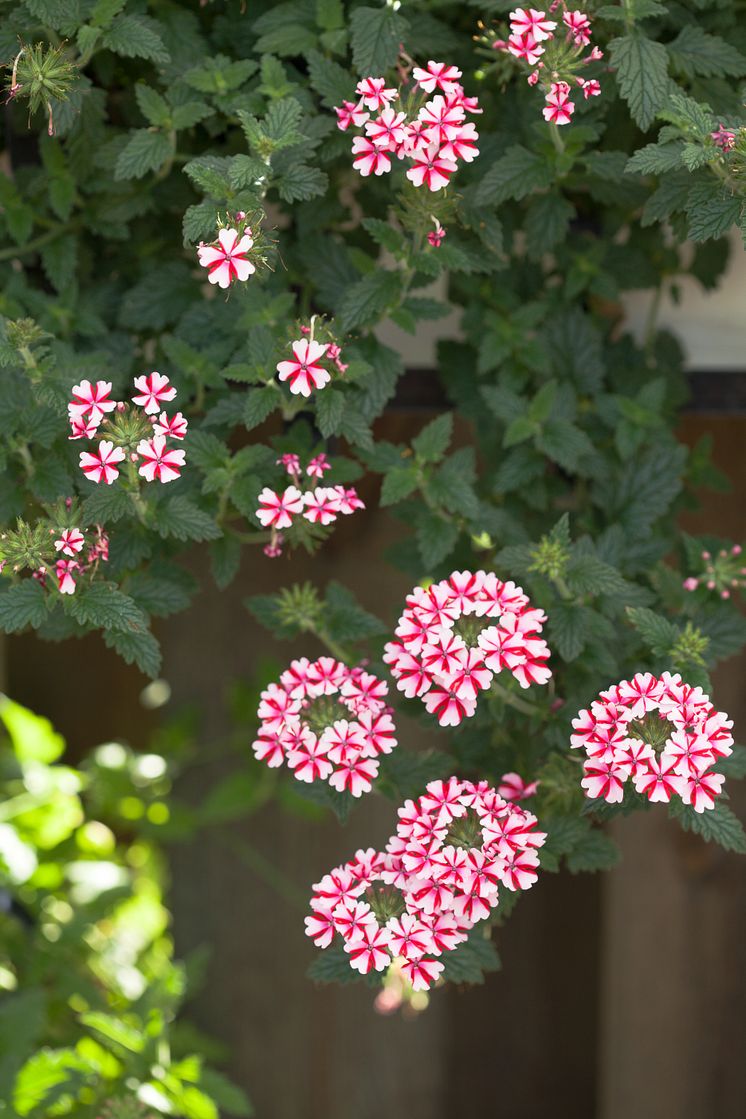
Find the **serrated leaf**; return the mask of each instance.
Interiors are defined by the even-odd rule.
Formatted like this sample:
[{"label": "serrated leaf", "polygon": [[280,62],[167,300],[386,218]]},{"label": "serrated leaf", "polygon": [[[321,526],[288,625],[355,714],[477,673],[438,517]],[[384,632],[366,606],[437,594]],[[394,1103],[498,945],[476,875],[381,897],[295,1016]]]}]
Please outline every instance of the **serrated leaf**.
[{"label": "serrated leaf", "polygon": [[379,8],[359,7],[354,10],[350,17],[351,44],[354,67],[360,76],[379,76],[396,63],[399,54],[400,44],[405,36],[409,26],[408,21],[392,7],[387,5]]},{"label": "serrated leaf", "polygon": [[672,801],[669,807],[669,813],[677,819],[684,830],[697,833],[708,842],[715,842],[725,849],[741,854],[746,854],[746,834],[740,820],[726,804],[718,800],[713,808],[697,814],[693,808],[678,801]]},{"label": "serrated leaf", "polygon": [[385,474],[382,485],[379,503],[382,507],[395,504],[409,496],[418,488],[420,480],[417,468],[413,463],[394,467]]},{"label": "serrated leaf", "polygon": [[334,61],[325,57],[315,50],[310,50],[307,57],[310,84],[321,96],[323,105],[328,108],[335,106],[341,106],[343,100],[349,99],[356,85],[356,81],[352,74]]},{"label": "serrated leaf", "polygon": [[421,461],[427,463],[433,463],[438,462],[442,459],[450,444],[453,431],[453,413],[445,413],[429,423],[412,441],[412,447],[417,458]]},{"label": "serrated leaf", "polygon": [[246,394],[243,415],[244,425],[250,430],[262,423],[281,402],[281,397],[272,386],[265,386],[261,388],[253,388]]},{"label": "serrated leaf", "polygon": [[501,968],[500,959],[491,939],[485,932],[489,932],[488,927],[480,924],[470,933],[466,942],[458,946],[454,951],[446,953],[443,959],[444,965],[443,978],[454,983],[464,983],[479,984],[484,982],[485,973],[497,971]]},{"label": "serrated leaf", "polygon": [[733,195],[719,180],[714,178],[695,184],[689,192],[686,205],[689,218],[688,236],[693,240],[699,242],[722,236],[734,225],[738,223],[742,206],[742,199]]},{"label": "serrated leaf", "polygon": [[339,642],[357,641],[383,633],[386,629],[381,621],[362,607],[349,589],[335,581],[330,581],[326,588],[325,599],[324,629],[327,634]]},{"label": "serrated leaf", "polygon": [[638,632],[649,649],[657,656],[665,657],[669,654],[679,635],[679,630],[672,622],[648,608],[642,607],[627,607],[626,612],[631,623]]},{"label": "serrated leaf", "polygon": [[159,645],[153,634],[147,631],[135,633],[119,630],[111,629],[103,631],[103,638],[106,645],[114,650],[129,664],[134,663],[144,674],[152,679],[158,678],[162,659]]},{"label": "serrated leaf", "polygon": [[723,76],[740,77],[746,74],[746,59],[734,46],[718,36],[709,34],[695,24],[687,24],[667,47],[675,69],[685,77],[691,80],[696,75],[707,77]]},{"label": "serrated leaf", "polygon": [[172,151],[171,144],[166,133],[149,129],[139,129],[130,133],[130,139],[119,155],[114,174],[115,180],[120,181],[141,178],[149,172],[158,170],[169,157]]},{"label": "serrated leaf", "polygon": [[486,204],[498,204],[509,199],[520,200],[536,189],[543,189],[549,186],[553,177],[552,169],[546,160],[541,156],[528,150],[520,145],[514,145],[488,170],[477,189],[477,201]]},{"label": "serrated leaf", "polygon": [[329,182],[328,175],[320,169],[303,164],[297,164],[289,168],[278,180],[277,188],[281,198],[286,202],[307,201],[326,192]]},{"label": "serrated leaf", "polygon": [[670,87],[670,81],[667,74],[668,56],[664,45],[648,38],[633,29],[629,34],[612,40],[609,44],[611,60],[616,72],[621,95],[627,103],[632,117],[642,130],[647,130],[656,114],[666,103]]},{"label": "serrated leaf", "polygon": [[47,618],[47,603],[46,596],[38,582],[29,578],[16,586],[12,586],[0,593],[0,630],[6,633],[17,633],[29,626],[37,629]]},{"label": "serrated leaf", "polygon": [[148,618],[133,599],[109,583],[94,583],[85,588],[78,589],[66,604],[68,611],[81,625],[136,633],[145,632],[148,628]]},{"label": "serrated leaf", "polygon": [[316,406],[316,417],[319,429],[324,439],[338,433],[345,406],[345,394],[337,389],[328,387],[318,395]]},{"label": "serrated leaf", "polygon": [[213,518],[186,497],[179,495],[161,501],[157,513],[155,528],[161,537],[173,537],[182,541],[190,540],[199,541],[213,540],[221,536],[221,530]]},{"label": "serrated leaf", "polygon": [[593,827],[573,847],[566,860],[567,866],[571,873],[600,871],[610,869],[620,861],[621,853],[615,842],[601,830]]},{"label": "serrated leaf", "polygon": [[383,269],[371,272],[349,287],[340,304],[337,314],[337,320],[340,331],[345,332],[367,325],[379,317],[397,302],[401,291],[401,274],[396,272]]},{"label": "serrated leaf", "polygon": [[575,209],[571,203],[560,194],[553,192],[537,196],[532,199],[526,212],[525,227],[527,253],[531,259],[538,260],[545,253],[550,251],[565,238],[571,221],[575,214]]},{"label": "serrated leaf", "polygon": [[431,510],[426,510],[417,518],[416,537],[423,564],[426,570],[432,570],[446,558],[453,550],[459,538],[459,527],[454,521],[448,520]]},{"label": "serrated leaf", "polygon": [[120,56],[128,58],[141,58],[163,64],[170,62],[170,56],[161,38],[159,24],[147,16],[124,14],[117,16],[103,37],[102,45]]}]

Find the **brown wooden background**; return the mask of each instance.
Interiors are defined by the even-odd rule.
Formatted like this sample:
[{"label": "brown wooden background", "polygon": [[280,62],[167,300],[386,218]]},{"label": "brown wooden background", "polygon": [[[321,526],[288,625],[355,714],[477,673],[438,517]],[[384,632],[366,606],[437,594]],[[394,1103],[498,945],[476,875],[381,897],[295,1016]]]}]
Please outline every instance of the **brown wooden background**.
[{"label": "brown wooden background", "polygon": [[[743,861],[680,832],[660,810],[614,825],[625,856],[620,868],[605,876],[547,876],[525,897],[498,940],[504,968],[481,988],[437,991],[427,1012],[412,1021],[375,1015],[368,989],[316,988],[303,977],[314,950],[303,936],[302,912],[281,899],[215,836],[174,850],[172,898],[177,946],[182,954],[205,943],[211,950],[207,984],[191,1008],[195,1022],[230,1046],[230,1072],[250,1093],[260,1119],[454,1119],[476,1110],[492,1119],[734,1119],[744,1114],[746,880]],[[380,562],[380,551],[395,530],[384,516],[374,512],[348,520],[316,559],[271,562],[252,556],[235,585],[222,595],[208,589],[191,612],[162,626],[165,654],[164,675],[173,686],[174,704],[197,701],[203,706],[206,742],[224,730],[223,697],[226,680],[249,675],[259,658],[313,652],[311,644],[276,646],[240,605],[247,594],[269,591],[292,580],[340,578],[374,611],[395,610],[408,581]],[[76,751],[115,736],[143,746],[152,720],[137,702],[143,681],[92,638],[60,648],[24,636],[7,642],[7,684],[10,695],[55,719]],[[391,832],[392,806],[371,796],[346,828],[294,819],[270,806],[234,830],[265,855],[302,889],[358,847],[379,843]],[[735,481],[732,495],[708,495],[705,511],[685,523],[691,530],[743,537],[746,502],[746,416],[689,415],[682,425],[683,438],[692,443],[707,430],[716,436],[716,461]],[[716,674],[716,701],[745,728],[744,661],[732,661]],[[184,782],[183,795],[198,799],[225,764],[208,758],[205,768]],[[383,438],[405,438],[420,427],[424,418],[404,415],[386,421]],[[733,806],[746,818],[746,800],[739,790]]]}]

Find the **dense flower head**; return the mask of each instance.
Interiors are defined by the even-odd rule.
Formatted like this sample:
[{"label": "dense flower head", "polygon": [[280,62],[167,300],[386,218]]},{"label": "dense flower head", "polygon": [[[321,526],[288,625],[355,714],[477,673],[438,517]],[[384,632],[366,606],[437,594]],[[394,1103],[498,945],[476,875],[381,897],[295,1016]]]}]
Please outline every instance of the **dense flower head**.
[{"label": "dense flower head", "polygon": [[379,755],[390,752],[397,744],[392,713],[386,702],[389,686],[361,665],[352,668],[327,655],[311,663],[305,658],[293,661],[277,683],[270,684],[262,693],[258,713],[260,724],[253,750],[257,758],[274,767],[286,762],[298,780],[305,782],[325,780],[339,792],[348,791],[356,798],[369,791],[378,773]]},{"label": "dense flower head", "polygon": [[474,714],[480,692],[489,688],[495,675],[506,668],[523,688],[547,682],[551,674],[546,662],[549,656],[548,645],[539,635],[547,618],[542,611],[532,607],[527,596],[512,582],[503,583],[493,572],[452,572],[450,577],[427,587],[416,587],[408,597],[395,631],[395,640],[386,644],[384,658],[401,691],[409,698],[420,697],[427,709],[436,715],[441,725],[455,725]]},{"label": "dense flower head", "polygon": [[587,797],[604,799],[612,803],[623,800],[625,785],[630,778],[636,791],[654,802],[668,802],[674,794],[699,813],[712,808],[725,778],[712,770],[719,759],[732,754],[732,721],[715,709],[702,689],[685,683],[679,674],[664,673],[659,678],[649,673],[639,673],[630,681],[624,680],[608,689],[573,721],[572,747],[585,749],[584,776],[581,782]]},{"label": "dense flower head", "polygon": [[228,289],[234,281],[245,282],[257,269],[247,255],[255,244],[250,229],[223,228],[218,231],[217,241],[209,245],[201,242],[197,249],[199,264],[208,270],[208,279],[211,284],[216,284],[222,289]]},{"label": "dense flower head", "polygon": [[352,968],[363,973],[386,970],[397,960],[414,990],[426,990],[441,977],[444,967],[441,957],[458,948],[475,925],[489,916],[499,903],[499,889],[527,889],[536,881],[539,862],[537,852],[547,837],[537,829],[536,817],[507,800],[484,782],[478,784],[453,778],[431,782],[417,801],[408,800],[399,810],[399,824],[383,851],[358,851],[352,860],[334,869],[315,884],[305,930],[319,948],[326,948],[339,935]]},{"label": "dense flower head", "polygon": [[483,45],[491,50],[497,50],[511,56],[531,68],[527,78],[530,86],[540,85],[546,99],[541,113],[546,121],[555,125],[565,125],[571,121],[575,106],[571,94],[573,90],[580,90],[585,100],[601,94],[601,84],[595,79],[586,80],[578,74],[587,64],[603,57],[597,46],[586,52],[591,40],[591,22],[587,14],[579,10],[569,8],[565,0],[557,0],[550,6],[550,18],[544,10],[516,8],[509,13],[509,33],[507,38],[501,38],[493,31],[486,32],[480,39]]},{"label": "dense flower head", "polygon": [[92,451],[80,452],[79,465],[90,481],[110,485],[118,479],[123,462],[148,481],[170,482],[179,477],[186,458],[184,449],[173,450],[168,444],[169,439],[184,441],[189,423],[179,411],[171,417],[161,410],[163,404],[175,399],[177,391],[167,376],[154,371],[134,378],[135,393],[130,404],[110,400],[111,383],[98,381],[94,387],[86,380],[73,387],[68,410],[71,428],[71,439],[96,439],[97,443]]},{"label": "dense flower head", "polygon": [[454,65],[430,60],[425,68],[415,66],[412,71],[413,82],[398,89],[386,87],[384,78],[366,77],[357,85],[358,103],[345,101],[336,111],[340,130],[345,131],[352,126],[362,128],[364,133],[354,137],[352,146],[353,166],[363,177],[387,175],[399,161],[407,161],[406,177],[417,187],[423,186],[434,192],[446,187],[460,160],[469,162],[478,155],[478,135],[473,124],[464,122],[466,114],[480,112],[477,100],[466,96],[460,82],[461,72]]},{"label": "dense flower head", "polygon": [[746,586],[746,567],[742,558],[742,545],[734,545],[729,548],[722,548],[712,554],[709,550],[703,550],[699,556],[703,569],[695,576],[688,576],[683,582],[684,589],[691,592],[701,589],[706,593],[713,593],[725,600],[729,599],[734,591],[742,591]]}]

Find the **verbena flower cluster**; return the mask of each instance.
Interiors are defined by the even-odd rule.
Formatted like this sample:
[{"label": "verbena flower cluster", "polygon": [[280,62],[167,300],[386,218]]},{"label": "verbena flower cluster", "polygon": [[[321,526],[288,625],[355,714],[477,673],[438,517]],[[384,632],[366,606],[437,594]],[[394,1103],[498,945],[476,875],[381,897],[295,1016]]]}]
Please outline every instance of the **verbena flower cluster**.
[{"label": "verbena flower cluster", "polygon": [[502,797],[485,782],[475,783],[454,778],[431,782],[417,801],[408,800],[399,810],[399,825],[383,851],[358,851],[354,859],[328,873],[315,887],[305,931],[321,949],[329,946],[337,935],[342,939],[351,967],[363,974],[386,969],[399,960],[404,974],[415,990],[426,990],[443,974],[444,965],[440,957],[460,946],[477,923],[485,920],[498,905],[500,886],[512,891],[530,888],[536,880],[539,863],[537,852],[547,837],[537,829],[536,817]]},{"label": "verbena flower cluster", "polygon": [[137,466],[136,473],[149,482],[157,480],[164,484],[178,478],[185,461],[185,450],[170,448],[168,439],[183,440],[186,435],[188,422],[180,412],[169,417],[161,407],[175,398],[176,390],[167,377],[156,372],[134,378],[134,386],[138,393],[131,398],[136,407],[110,399],[111,382],[97,381],[94,386],[87,379],[72,388],[72,399],[68,406],[71,431],[70,439],[97,439],[96,451],[80,453],[80,466],[86,476],[95,483],[111,484],[119,477],[120,465],[126,461]]},{"label": "verbena flower cluster", "polygon": [[64,595],[74,595],[80,577],[91,579],[96,575],[100,563],[109,561],[109,539],[101,524],[82,530],[75,522],[79,514],[70,497],[57,503],[56,507],[45,509],[46,517],[32,526],[19,519],[16,528],[0,534],[0,573],[6,570],[15,575],[27,569],[35,581],[45,589],[53,589]]},{"label": "verbena flower cluster", "polygon": [[594,78],[584,78],[579,73],[587,64],[601,59],[604,55],[596,46],[586,53],[591,37],[591,22],[587,14],[567,7],[563,0],[550,5],[549,14],[556,14],[558,19],[550,19],[544,10],[517,8],[509,14],[510,34],[507,40],[490,35],[487,40],[492,49],[507,53],[531,67],[527,82],[531,85],[539,85],[545,95],[545,105],[542,111],[545,121],[559,125],[570,123],[575,106],[570,93],[580,91],[586,100],[601,93],[600,83]]},{"label": "verbena flower cluster", "polygon": [[630,681],[621,681],[600,694],[599,698],[573,720],[572,747],[585,749],[583,788],[589,798],[602,798],[611,803],[622,801],[625,783],[631,778],[636,791],[654,802],[668,803],[674,793],[698,813],[714,807],[715,799],[722,790],[724,777],[712,770],[718,760],[733,753],[732,721],[715,709],[702,689],[683,682],[680,675],[664,672],[660,678],[649,673],[638,674]]},{"label": "verbena flower cluster", "polygon": [[392,160],[407,161],[406,178],[417,187],[424,186],[434,192],[446,187],[460,160],[470,162],[479,154],[477,146],[478,134],[473,123],[466,121],[466,114],[481,112],[476,98],[467,97],[459,80],[462,72],[452,65],[430,61],[426,68],[414,67],[412,73],[413,81],[398,88],[388,87],[383,77],[365,77],[356,86],[357,101],[345,102],[336,109],[339,129],[345,131],[351,126],[363,129],[363,134],[355,136],[352,147],[353,165],[363,177],[386,174],[392,170]]},{"label": "verbena flower cluster", "polygon": [[270,684],[262,693],[258,713],[260,725],[253,749],[257,758],[274,767],[287,763],[297,779],[304,782],[325,781],[339,792],[347,791],[356,798],[369,791],[378,773],[380,755],[389,753],[397,744],[391,709],[387,705],[388,685],[360,665],[352,668],[326,655],[311,663],[305,658],[293,661],[277,683]]},{"label": "verbena flower cluster", "polygon": [[700,588],[715,592],[724,600],[729,599],[734,590],[742,590],[746,585],[746,569],[741,558],[742,550],[741,545],[734,545],[729,549],[720,549],[715,556],[709,550],[703,550],[700,557],[704,565],[704,570],[696,576],[688,576],[683,583],[683,588],[692,593]]},{"label": "verbena flower cluster", "polygon": [[[325,527],[333,523],[339,515],[349,515],[365,507],[355,488],[342,485],[328,486],[319,486],[302,491],[303,479],[299,456],[294,453],[285,453],[277,460],[277,464],[283,466],[294,482],[280,493],[265,486],[258,496],[259,504],[256,515],[263,527],[271,529],[272,537],[263,550],[270,558],[281,555],[284,542],[283,531],[291,527],[294,518],[300,516],[312,524]],[[331,467],[325,453],[320,453],[310,460],[305,470],[306,476],[322,480],[324,475]]]},{"label": "verbena flower cluster", "polygon": [[[291,342],[293,358],[281,361],[276,366],[280,381],[287,383],[291,393],[309,398],[313,390],[321,390],[331,381],[332,375],[329,366],[333,367],[339,374],[344,374],[349,366],[341,360],[341,348],[333,339],[327,329],[328,341],[320,342],[314,337],[315,315],[310,326],[301,326],[300,331],[303,337]],[[322,360],[328,365],[321,365]]]},{"label": "verbena flower cluster", "polygon": [[408,597],[395,631],[396,639],[385,646],[384,659],[397,682],[397,687],[409,698],[420,697],[429,712],[436,715],[441,725],[455,725],[475,713],[480,692],[489,689],[495,675],[506,669],[517,679],[522,688],[546,683],[552,674],[546,663],[550,650],[540,635],[546,616],[541,610],[531,607],[528,596],[512,582],[502,582],[495,573],[456,571],[448,578],[426,588],[416,587]]}]

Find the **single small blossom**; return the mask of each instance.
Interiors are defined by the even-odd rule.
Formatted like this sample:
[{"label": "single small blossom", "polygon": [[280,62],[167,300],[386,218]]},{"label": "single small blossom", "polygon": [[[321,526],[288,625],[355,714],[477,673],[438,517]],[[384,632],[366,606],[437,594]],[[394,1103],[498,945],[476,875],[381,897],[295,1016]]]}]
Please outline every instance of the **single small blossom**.
[{"label": "single small blossom", "polygon": [[414,67],[412,75],[418,86],[427,94],[432,94],[436,88],[446,93],[452,92],[462,73],[454,65],[436,62],[430,60],[426,68]]},{"label": "single small blossom", "polygon": [[108,398],[112,388],[111,382],[97,381],[94,387],[87,379],[72,387],[72,400],[67,407],[71,423],[79,426],[83,420],[88,419],[88,427],[92,425],[94,430],[105,416],[116,408],[116,402]]},{"label": "single small blossom", "polygon": [[333,468],[329,462],[326,454],[323,452],[311,459],[306,468],[306,474],[310,476],[322,479],[324,474]]},{"label": "single small blossom", "polygon": [[326,487],[319,487],[304,494],[304,501],[305,509],[302,516],[312,523],[325,526],[336,520],[339,510],[339,499],[335,489]]},{"label": "single small blossom", "polygon": [[563,21],[576,45],[581,46],[587,46],[590,42],[590,21],[587,15],[579,11],[571,11],[565,10],[562,17]]},{"label": "single small blossom", "polygon": [[134,378],[134,384],[139,394],[132,397],[133,402],[144,409],[147,415],[157,415],[163,403],[173,400],[176,395],[176,388],[171,384],[168,377],[157,372]]},{"label": "single small blossom", "polygon": [[71,594],[75,593],[76,585],[73,573],[79,569],[79,564],[73,560],[58,560],[55,565],[55,571],[58,581],[60,594]]},{"label": "single small blossom", "polygon": [[324,356],[328,348],[327,344],[302,339],[292,343],[294,359],[279,362],[276,367],[281,381],[288,381],[291,393],[310,397],[311,391],[323,389],[331,379],[329,372],[317,363]]},{"label": "single small blossom", "polygon": [[61,551],[64,556],[73,557],[81,551],[84,545],[85,539],[83,534],[78,528],[62,529],[59,536],[54,542],[55,551]]},{"label": "single small blossom", "polygon": [[335,112],[337,115],[337,126],[339,130],[346,131],[352,125],[358,127],[362,126],[369,118],[369,112],[365,110],[363,101],[356,102],[344,101],[341,107],[335,107]]},{"label": "single small blossom", "polygon": [[303,494],[294,486],[288,486],[281,495],[266,486],[259,495],[259,506],[255,515],[264,528],[271,527],[278,530],[289,528],[292,522],[293,516],[300,514],[303,509]]},{"label": "single small blossom", "polygon": [[396,113],[393,109],[388,108],[383,110],[378,117],[368,121],[365,125],[365,132],[373,145],[386,151],[393,150],[404,141],[406,134],[404,124],[406,118],[404,112]]},{"label": "single small blossom", "polygon": [[397,95],[396,88],[385,88],[385,78],[366,77],[357,84],[356,91],[369,111],[378,111],[385,108]]},{"label": "single small blossom", "polygon": [[446,235],[446,230],[441,226],[440,222],[434,219],[435,225],[435,229],[428,232],[427,237],[428,243],[434,248],[439,248]]},{"label": "single small blossom", "polygon": [[97,483],[111,484],[119,475],[117,464],[123,461],[126,456],[124,450],[120,447],[115,447],[112,441],[102,440],[94,453],[84,451],[80,455],[80,467],[89,479]]},{"label": "single small blossom", "polygon": [[523,800],[532,797],[536,794],[539,783],[538,781],[526,782],[516,773],[510,772],[503,775],[497,789],[498,793],[506,800]]},{"label": "single small blossom", "polygon": [[721,123],[715,131],[710,134],[710,135],[716,146],[725,152],[732,150],[735,145],[736,135],[734,131],[725,128]]},{"label": "single small blossom", "polygon": [[356,136],[353,140],[352,152],[355,157],[353,161],[353,166],[365,178],[372,174],[379,176],[389,172],[391,168],[391,161],[389,155],[370,138],[362,136]]},{"label": "single small blossom", "polygon": [[547,122],[563,125],[569,123],[575,108],[574,104],[569,96],[569,88],[565,82],[552,83],[550,91],[546,96],[546,104],[542,111],[544,118]]},{"label": "single small blossom", "polygon": [[442,158],[438,144],[432,144],[426,151],[414,157],[412,166],[406,173],[406,177],[416,186],[426,185],[433,192],[437,191],[448,185],[449,177],[457,170],[457,164],[452,160]]},{"label": "single small blossom", "polygon": [[155,435],[174,438],[179,440],[183,440],[187,434],[188,422],[181,412],[177,412],[174,416],[169,418],[165,412],[162,412],[158,418],[153,421],[153,430]]},{"label": "single small blossom", "polygon": [[235,279],[244,283],[256,270],[254,264],[245,256],[253,246],[253,239],[248,229],[239,238],[239,230],[232,228],[222,228],[218,234],[218,243],[210,245],[199,244],[197,252],[200,265],[208,269],[208,279],[211,284],[216,284],[222,289],[227,289]]},{"label": "single small blossom", "polygon": [[508,14],[513,35],[523,35],[529,32],[537,43],[552,38],[552,33],[557,25],[555,21],[547,20],[545,12],[540,10],[518,8]]},{"label": "single small blossom", "polygon": [[282,465],[290,477],[299,477],[301,469],[299,456],[294,453],[283,453],[276,461],[276,465]]},{"label": "single small blossom", "polygon": [[141,440],[136,449],[137,453],[143,461],[138,469],[138,473],[150,482],[157,480],[163,483],[167,483],[178,478],[185,461],[185,451],[181,449],[174,450],[167,447],[166,440],[163,435],[157,435],[149,440]]}]

